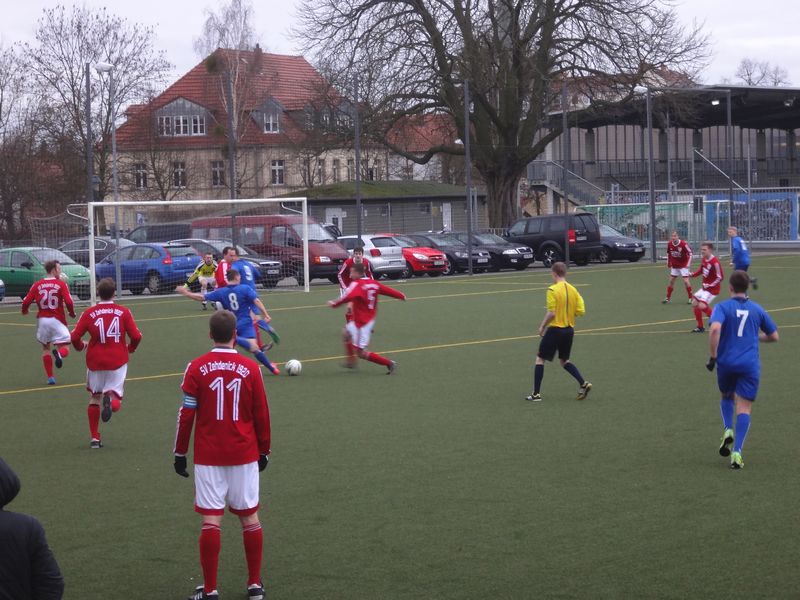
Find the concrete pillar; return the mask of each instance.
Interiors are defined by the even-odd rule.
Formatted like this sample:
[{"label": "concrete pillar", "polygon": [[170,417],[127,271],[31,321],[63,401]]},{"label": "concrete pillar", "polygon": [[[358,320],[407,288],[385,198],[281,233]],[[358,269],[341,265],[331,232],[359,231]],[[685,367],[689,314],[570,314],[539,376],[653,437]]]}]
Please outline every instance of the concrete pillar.
[{"label": "concrete pillar", "polygon": [[658,131],[658,161],[664,163],[665,163],[669,154],[668,147],[668,138],[666,130],[660,129]]},{"label": "concrete pillar", "polygon": [[585,162],[592,165],[596,160],[596,137],[594,129],[587,129],[584,135]]},{"label": "concrete pillar", "polygon": [[701,151],[703,150],[703,136],[701,130],[695,129],[692,135],[692,147]]},{"label": "concrete pillar", "polygon": [[767,155],[767,145],[766,134],[765,130],[759,129],[756,133],[756,144],[755,155],[756,161],[761,162],[766,161]]},{"label": "concrete pillar", "polygon": [[787,130],[787,158],[792,161],[796,159],[796,135],[795,130]]}]

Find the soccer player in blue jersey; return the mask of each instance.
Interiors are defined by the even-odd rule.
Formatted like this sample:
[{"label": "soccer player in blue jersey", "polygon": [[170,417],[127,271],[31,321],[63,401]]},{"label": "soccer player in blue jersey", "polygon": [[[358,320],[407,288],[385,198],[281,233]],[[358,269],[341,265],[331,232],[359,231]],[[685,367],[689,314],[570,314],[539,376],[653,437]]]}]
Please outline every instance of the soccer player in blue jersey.
[{"label": "soccer player in blue jersey", "polygon": [[[251,262],[244,259],[238,258],[238,251],[233,247],[228,247],[229,252],[228,256],[231,261],[230,269],[239,271],[241,275],[241,284],[250,286],[255,291],[257,278],[254,265]],[[279,343],[280,339],[277,333],[271,326],[267,320],[258,318],[254,313],[253,318],[256,325],[261,329],[268,333],[275,343]]]},{"label": "soccer player in blue jersey", "polygon": [[752,406],[756,398],[760,377],[759,342],[777,342],[779,338],[776,325],[765,310],[746,296],[750,281],[746,272],[737,269],[729,278],[729,287],[731,298],[717,305],[714,309],[709,321],[710,358],[706,365],[710,372],[717,366],[717,377],[721,398],[720,406],[724,429],[719,451],[722,457],[730,456],[732,470],[743,468],[742,449],[749,428]]},{"label": "soccer player in blue jersey", "polygon": [[279,374],[279,369],[271,363],[256,341],[256,334],[252,314],[261,315],[267,322],[270,318],[254,287],[241,283],[241,273],[237,270],[232,268],[226,273],[227,285],[205,294],[193,293],[182,285],[175,289],[178,293],[198,301],[204,301],[219,302],[224,309],[234,313],[237,321],[236,330],[237,334],[236,343],[253,353],[256,359],[275,375]]},{"label": "soccer player in blue jersey", "polygon": [[[727,234],[731,238],[732,258],[730,265],[735,269],[747,272],[751,262],[750,251],[747,243],[743,238],[739,236],[737,227],[731,225],[727,230]],[[750,277],[750,283],[754,291],[758,289],[757,278]]]}]

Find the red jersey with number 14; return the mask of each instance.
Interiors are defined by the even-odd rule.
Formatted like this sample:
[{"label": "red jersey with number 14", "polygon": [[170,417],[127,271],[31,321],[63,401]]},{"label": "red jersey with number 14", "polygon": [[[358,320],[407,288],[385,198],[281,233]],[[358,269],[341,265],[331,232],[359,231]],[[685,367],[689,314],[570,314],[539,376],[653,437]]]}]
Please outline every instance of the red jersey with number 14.
[{"label": "red jersey with number 14", "polygon": [[362,327],[374,319],[377,313],[378,295],[384,295],[405,300],[405,294],[371,279],[365,277],[352,282],[343,295],[331,304],[335,307],[348,302],[352,302],[353,319],[358,327]]},{"label": "red jersey with number 14", "polygon": [[261,372],[256,362],[241,355],[233,349],[218,347],[194,360],[187,366],[181,387],[184,394],[184,401],[179,413],[174,453],[182,456],[187,453],[193,425],[196,419],[194,442],[194,464],[221,466],[241,465],[257,461],[260,454],[269,454],[271,438],[269,411]]},{"label": "red jersey with number 14", "polygon": [[692,274],[692,278],[702,274],[703,279],[702,288],[714,295],[719,295],[723,278],[723,273],[721,265],[717,257],[712,255],[710,259],[702,259],[700,268]]},{"label": "red jersey with number 14", "polygon": [[670,240],[667,244],[668,267],[678,269],[687,268],[690,266],[692,258],[692,251],[689,245],[683,240],[678,240],[677,245]]},{"label": "red jersey with number 14", "polygon": [[[129,351],[134,352],[142,338],[142,334],[137,327],[129,308],[107,301],[102,301],[82,314],[71,335],[72,344],[79,351],[85,347],[82,336],[88,332],[90,336],[86,358],[87,368],[92,371],[115,370],[128,363]],[[130,341],[129,346],[126,340],[126,334]]]},{"label": "red jersey with number 14", "polygon": [[64,308],[66,306],[71,315],[74,316],[74,305],[67,284],[63,281],[54,277],[49,277],[34,283],[22,302],[22,314],[27,314],[31,304],[35,302],[38,307],[37,318],[49,317],[56,318],[65,325],[67,324]]}]

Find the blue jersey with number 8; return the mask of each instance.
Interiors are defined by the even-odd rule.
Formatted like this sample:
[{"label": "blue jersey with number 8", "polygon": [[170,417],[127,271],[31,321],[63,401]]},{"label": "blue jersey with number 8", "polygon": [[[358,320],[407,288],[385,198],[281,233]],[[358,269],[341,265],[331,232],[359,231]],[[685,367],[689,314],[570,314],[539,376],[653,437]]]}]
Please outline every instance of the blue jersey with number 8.
[{"label": "blue jersey with number 8", "polygon": [[759,373],[760,369],[759,356],[759,332],[763,331],[766,335],[770,335],[778,329],[766,311],[758,304],[747,298],[735,297],[718,304],[714,309],[708,325],[717,322],[722,325],[717,355],[717,365],[724,370],[746,373]]},{"label": "blue jersey with number 8", "polygon": [[205,299],[208,301],[220,302],[224,309],[231,311],[235,314],[237,321],[237,331],[247,330],[252,329],[253,323],[250,314],[251,310],[259,315],[259,310],[253,303],[258,297],[255,289],[245,284],[240,284],[235,286],[226,286],[205,294]]}]

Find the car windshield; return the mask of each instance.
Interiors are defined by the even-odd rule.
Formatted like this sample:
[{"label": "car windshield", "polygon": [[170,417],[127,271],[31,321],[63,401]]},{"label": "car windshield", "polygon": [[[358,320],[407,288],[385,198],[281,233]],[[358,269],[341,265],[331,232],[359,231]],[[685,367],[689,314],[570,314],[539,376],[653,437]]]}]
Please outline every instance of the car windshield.
[{"label": "car windshield", "polygon": [[58,250],[46,248],[48,249],[40,249],[32,250],[31,253],[39,262],[43,264],[50,260],[57,260],[63,265],[71,265],[76,264],[74,260],[64,253]]},{"label": "car windshield", "polygon": [[612,237],[623,236],[623,234],[617,230],[607,225],[601,224],[600,227],[600,231],[601,237],[603,236]]},{"label": "car windshield", "polygon": [[439,234],[428,234],[427,237],[431,239],[435,243],[439,245],[450,246],[462,246],[467,245],[457,238],[451,235]]},{"label": "car windshield", "polygon": [[[308,223],[308,233],[309,235],[308,242],[331,242],[336,240],[327,230],[317,223]],[[298,223],[291,226],[300,239],[304,238],[302,234],[303,230],[302,223]]]},{"label": "car windshield", "polygon": [[394,236],[393,238],[398,245],[402,247],[408,247],[410,248],[417,247],[420,245],[413,240],[404,236]]},{"label": "car windshield", "polygon": [[505,244],[508,242],[497,235],[489,233],[483,233],[481,234],[474,234],[474,238],[478,243],[485,244]]}]

